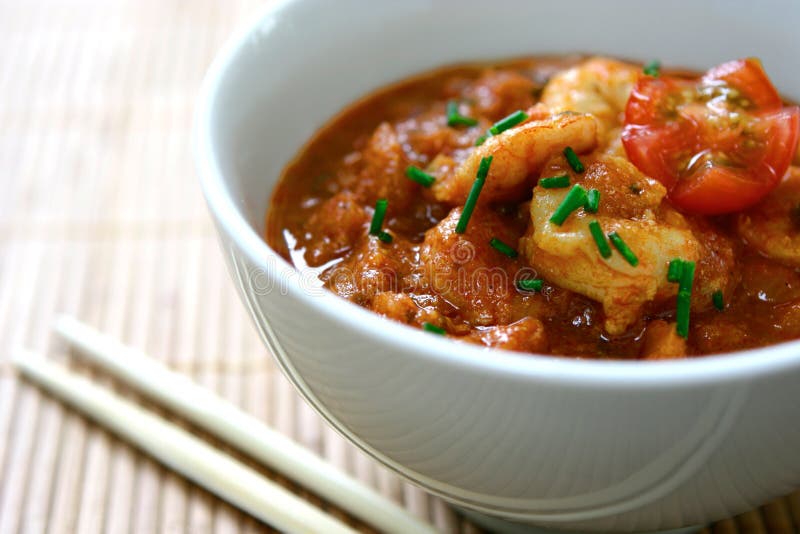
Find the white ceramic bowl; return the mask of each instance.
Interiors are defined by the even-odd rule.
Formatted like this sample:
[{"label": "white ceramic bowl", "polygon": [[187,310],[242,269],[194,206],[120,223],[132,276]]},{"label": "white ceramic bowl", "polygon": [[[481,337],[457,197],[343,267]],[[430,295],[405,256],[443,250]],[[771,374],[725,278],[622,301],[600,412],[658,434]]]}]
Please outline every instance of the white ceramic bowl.
[{"label": "white ceramic bowl", "polygon": [[685,0],[666,2],[631,0],[596,2],[590,0],[459,2],[408,0],[401,2],[302,0],[275,3],[223,49],[207,76],[196,121],[196,157],[203,187],[235,283],[263,338],[299,391],[334,427],[374,458],[430,491],[465,508],[516,521],[576,529],[655,530],[699,524],[740,512],[800,487],[800,342],[688,361],[646,363],[583,361],[491,351],[453,342],[388,321],[319,289],[312,276],[301,276],[262,241],[264,214],[280,171],[319,126],[350,102],[388,83],[433,67],[461,61],[547,53],[585,51],[703,69],[728,59],[752,55],[761,56],[776,85],[789,97],[800,98],[799,40],[800,6],[791,0],[762,2]]}]

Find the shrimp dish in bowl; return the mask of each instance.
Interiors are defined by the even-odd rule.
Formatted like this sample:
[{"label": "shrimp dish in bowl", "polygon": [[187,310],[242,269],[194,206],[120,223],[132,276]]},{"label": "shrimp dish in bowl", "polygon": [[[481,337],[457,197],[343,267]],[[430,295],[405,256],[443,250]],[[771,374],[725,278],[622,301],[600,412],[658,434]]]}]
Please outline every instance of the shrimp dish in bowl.
[{"label": "shrimp dish in bowl", "polygon": [[681,358],[763,346],[800,337],[800,168],[797,157],[799,109],[781,98],[757,58],[735,59],[699,72],[663,67],[657,62],[642,65],[605,57],[551,56],[441,68],[382,89],[356,102],[324,126],[285,169],[269,208],[265,235],[271,246],[298,267],[316,269],[325,288],[385,317],[460,341],[523,352],[591,358],[650,359]]},{"label": "shrimp dish in bowl", "polygon": [[699,525],[744,512],[800,488],[800,435],[795,431],[800,405],[800,222],[797,141],[800,74],[793,68],[800,11],[770,0],[761,8],[692,0],[665,2],[564,0],[559,2],[382,2],[287,0],[271,3],[222,50],[205,80],[195,125],[195,156],[201,182],[234,286],[272,358],[307,403],[348,441],[395,473],[479,518],[578,531],[650,531]]}]

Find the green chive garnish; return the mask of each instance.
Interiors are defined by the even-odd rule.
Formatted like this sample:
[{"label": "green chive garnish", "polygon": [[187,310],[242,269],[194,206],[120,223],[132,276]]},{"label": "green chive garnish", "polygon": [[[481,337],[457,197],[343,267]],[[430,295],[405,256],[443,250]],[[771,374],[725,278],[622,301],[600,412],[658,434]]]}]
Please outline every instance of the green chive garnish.
[{"label": "green chive garnish", "polygon": [[428,322],[424,322],[422,325],[422,329],[429,332],[440,335],[445,335],[446,331],[442,328]]},{"label": "green chive garnish", "polygon": [[677,301],[676,321],[677,323],[676,328],[678,335],[685,338],[688,337],[691,298],[696,265],[694,261],[682,261],[682,270]]},{"label": "green chive garnish", "polygon": [[680,290],[677,297],[676,318],[676,331],[678,335],[684,338],[688,338],[691,300],[691,291],[687,290]]},{"label": "green chive garnish", "polygon": [[683,260],[676,258],[669,262],[667,277],[669,282],[680,282],[683,270]]},{"label": "green chive garnish", "polygon": [[682,271],[680,281],[679,290],[684,291],[692,291],[693,282],[695,273],[696,266],[695,262],[691,261],[682,261]]},{"label": "green chive garnish", "polygon": [[418,183],[423,186],[427,188],[431,187],[435,181],[435,177],[427,173],[418,167],[412,165],[407,168],[405,173],[407,177],[413,181]]},{"label": "green chive garnish", "polygon": [[455,100],[451,100],[447,102],[446,108],[447,122],[449,127],[462,126],[474,126],[478,124],[478,120],[461,115],[458,109],[459,102]]},{"label": "green chive garnish", "polygon": [[477,175],[470,192],[467,198],[462,212],[456,227],[455,232],[462,235],[466,230],[470,218],[474,210],[479,196],[484,184],[494,157],[490,155],[481,159]]},{"label": "green chive garnish", "polygon": [[482,158],[480,162],[478,171],[476,177],[480,179],[484,179],[485,180],[488,175],[491,164],[493,160],[493,155],[491,155]]},{"label": "green chive garnish", "polygon": [[497,135],[521,123],[529,117],[523,110],[519,110],[494,123],[492,127],[490,127],[489,132],[492,135]]},{"label": "green chive garnish", "polygon": [[381,232],[384,220],[388,205],[387,199],[377,199],[374,212],[369,231],[370,235],[379,236]]},{"label": "green chive garnish", "polygon": [[488,134],[483,134],[476,139],[474,146],[479,146],[483,144],[489,136]]},{"label": "green chive garnish", "polygon": [[511,258],[516,258],[518,255],[517,251],[512,247],[503,242],[494,236],[490,241],[490,246],[501,253]]},{"label": "green chive garnish", "polygon": [[517,288],[521,291],[541,291],[544,286],[544,281],[540,278],[528,278],[524,280],[517,280]]},{"label": "green chive garnish", "polygon": [[591,213],[595,213],[599,210],[600,194],[599,190],[595,189],[590,189],[587,193],[587,198],[585,206],[586,211]]},{"label": "green chive garnish", "polygon": [[524,279],[517,282],[517,286],[520,290],[527,291],[541,291],[543,287],[543,279]]},{"label": "green chive garnish", "polygon": [[560,226],[568,217],[572,212],[584,206],[586,199],[586,191],[582,186],[575,184],[570,190],[549,220],[553,223]]},{"label": "green chive garnish", "polygon": [[563,175],[561,176],[549,177],[540,179],[538,183],[542,187],[546,189],[557,188],[562,188],[570,186],[570,179],[568,175]]},{"label": "green chive garnish", "polygon": [[390,244],[393,240],[393,239],[392,235],[384,231],[382,231],[377,234],[378,239],[383,242],[387,244]]},{"label": "green chive garnish", "polygon": [[657,60],[653,60],[646,64],[643,69],[643,73],[649,76],[658,77],[660,73],[660,69],[661,63]]},{"label": "green chive garnish", "polygon": [[602,257],[604,258],[608,258],[612,255],[612,251],[608,242],[597,220],[589,222],[589,228],[592,236]]},{"label": "green chive garnish", "polygon": [[577,173],[581,173],[586,169],[582,163],[575,152],[571,147],[567,146],[563,151],[564,155],[572,169]]},{"label": "green chive garnish", "polygon": [[627,262],[632,266],[637,266],[639,262],[638,258],[622,239],[617,232],[612,232],[607,236],[611,242]]},{"label": "green chive garnish", "polygon": [[719,311],[723,311],[725,306],[724,301],[723,292],[720,290],[716,290],[712,295],[712,302],[715,308]]}]

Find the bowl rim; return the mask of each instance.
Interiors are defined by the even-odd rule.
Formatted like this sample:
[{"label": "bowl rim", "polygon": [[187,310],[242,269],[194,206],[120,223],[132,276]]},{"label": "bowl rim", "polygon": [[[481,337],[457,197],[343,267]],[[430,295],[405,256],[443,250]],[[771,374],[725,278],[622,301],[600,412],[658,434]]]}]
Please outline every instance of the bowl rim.
[{"label": "bowl rim", "polygon": [[264,38],[262,29],[266,19],[290,7],[297,0],[278,0],[268,4],[229,37],[212,62],[203,80],[197,101],[192,134],[193,155],[203,193],[212,216],[242,251],[272,279],[284,284],[290,294],[333,322],[343,324],[363,337],[392,344],[406,352],[415,353],[451,366],[466,366],[481,372],[547,382],[565,382],[601,387],[692,386],[748,380],[800,367],[800,340],[789,341],[763,347],[686,359],[647,361],[635,360],[602,360],[524,353],[460,343],[390,320],[326,291],[321,294],[312,295],[301,287],[296,278],[283,275],[296,269],[273,250],[248,222],[225,187],[226,180],[217,157],[212,134],[213,109],[221,85],[230,66],[255,33]]}]

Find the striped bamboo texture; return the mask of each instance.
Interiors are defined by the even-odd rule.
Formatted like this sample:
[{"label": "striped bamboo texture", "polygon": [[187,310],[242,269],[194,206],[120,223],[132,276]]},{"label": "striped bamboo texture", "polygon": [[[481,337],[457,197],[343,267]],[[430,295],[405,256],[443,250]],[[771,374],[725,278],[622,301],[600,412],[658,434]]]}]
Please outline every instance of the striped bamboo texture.
[{"label": "striped bamboo texture", "polygon": [[[200,80],[213,54],[231,30],[261,7],[256,0],[0,0],[0,533],[152,533],[231,533],[270,532],[266,527],[168,471],[16,377],[9,363],[10,350],[22,344],[78,367],[49,332],[55,314],[66,311],[160,359],[222,395],[448,532],[479,532],[440,501],[407,484],[352,447],[328,427],[294,392],[256,337],[228,279],[194,175],[189,148],[191,116]],[[712,532],[789,532],[800,523],[800,493],[714,527]],[[269,475],[353,524],[365,528],[285,480]],[[93,370],[80,369],[112,388],[117,386]]]}]

